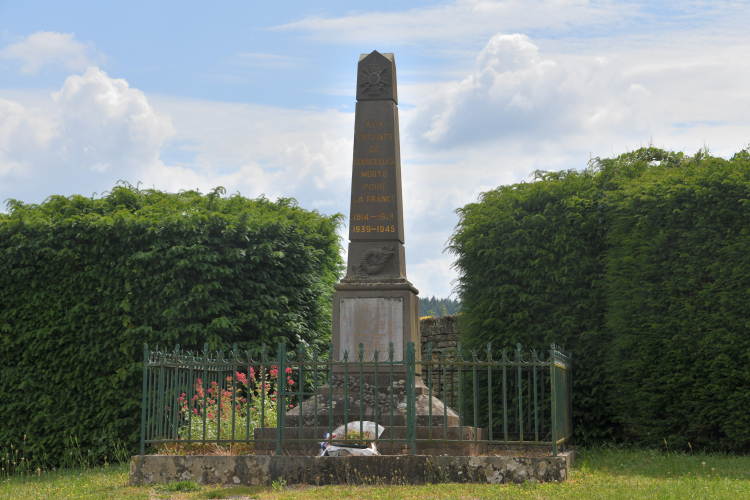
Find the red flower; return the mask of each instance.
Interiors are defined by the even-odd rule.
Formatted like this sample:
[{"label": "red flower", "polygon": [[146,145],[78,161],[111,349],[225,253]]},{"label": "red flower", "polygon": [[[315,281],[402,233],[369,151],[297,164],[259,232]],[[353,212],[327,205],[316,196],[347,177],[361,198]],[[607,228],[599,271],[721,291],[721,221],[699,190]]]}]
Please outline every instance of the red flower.
[{"label": "red flower", "polygon": [[292,368],[291,367],[287,367],[286,369],[286,373],[289,374],[293,373],[292,372]]}]

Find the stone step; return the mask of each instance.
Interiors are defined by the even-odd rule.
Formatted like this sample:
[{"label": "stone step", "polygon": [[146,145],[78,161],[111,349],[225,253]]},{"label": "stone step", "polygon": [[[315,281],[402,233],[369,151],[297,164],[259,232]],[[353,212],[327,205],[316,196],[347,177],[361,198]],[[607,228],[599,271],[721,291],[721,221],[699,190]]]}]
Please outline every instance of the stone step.
[{"label": "stone step", "polygon": [[[475,444],[475,433],[473,427],[464,427],[460,429],[456,426],[442,427],[433,427],[430,437],[430,427],[417,425],[416,430],[416,439],[423,440],[433,439],[428,442],[416,442],[416,453],[422,455],[475,456],[487,453],[487,445],[481,441],[487,439],[488,434],[486,429],[477,429]],[[292,455],[310,455],[317,454],[320,449],[320,442],[325,441],[324,434],[330,431],[328,427],[318,427],[317,433],[315,427],[302,427],[301,435],[299,427],[286,427],[285,432],[285,441],[282,445],[282,453]],[[406,426],[396,426],[392,428],[386,427],[376,444],[379,453],[383,455],[398,455],[411,453],[411,448],[404,442],[391,442],[390,439],[406,439]],[[276,450],[276,428],[265,428],[263,434],[263,439],[269,442],[255,445],[255,454],[274,454]],[[261,440],[261,429],[256,428],[253,435],[256,440]],[[299,439],[314,440],[316,441],[294,442]]]}]

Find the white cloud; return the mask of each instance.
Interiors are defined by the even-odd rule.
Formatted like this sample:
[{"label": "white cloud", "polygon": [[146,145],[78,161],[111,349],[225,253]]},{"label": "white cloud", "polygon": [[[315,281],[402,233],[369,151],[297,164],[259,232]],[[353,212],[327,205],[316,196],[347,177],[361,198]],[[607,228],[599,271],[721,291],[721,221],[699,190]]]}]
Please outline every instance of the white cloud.
[{"label": "white cloud", "polygon": [[16,102],[0,98],[0,175],[12,173],[17,175],[22,174],[23,170],[36,162],[44,159],[44,152],[58,135],[59,121],[45,115],[37,108],[29,109]]},{"label": "white cloud", "polygon": [[[723,40],[683,37],[681,52],[669,44],[653,47],[632,46],[602,54],[544,54],[528,36],[520,34],[496,34],[478,55],[476,70],[461,80],[433,86],[431,90],[420,89],[423,96],[416,108],[405,113],[407,131],[421,154],[437,151],[461,155],[479,148],[488,152],[503,144],[507,159],[514,151],[543,162],[553,162],[570,149],[609,156],[612,150],[620,151],[653,138],[677,149],[688,145],[671,142],[684,134],[684,122],[703,122],[715,128],[696,144],[701,145],[704,140],[735,150],[745,141],[734,132],[728,135],[719,129],[750,123],[747,113],[750,103],[744,82],[750,75],[750,65],[742,54],[748,47],[747,41],[736,40],[731,46]],[[559,151],[543,158],[544,144],[555,144]]]},{"label": "white cloud", "polygon": [[423,43],[426,51],[436,44],[451,51],[466,51],[465,43],[498,31],[515,30],[550,29],[562,32],[574,27],[597,25],[603,23],[618,23],[637,12],[637,5],[591,2],[584,0],[505,0],[501,1],[479,0],[458,0],[453,2],[399,12],[371,11],[330,18],[314,16],[273,28],[278,30],[307,32],[313,38],[336,43],[353,44],[382,44]]},{"label": "white cloud", "polygon": [[93,43],[83,43],[76,40],[73,33],[62,33],[39,31],[28,36],[24,40],[7,46],[0,50],[0,58],[8,60],[17,60],[22,64],[19,73],[30,75],[37,74],[42,67],[53,65],[57,65],[68,71],[81,71],[90,66],[100,64],[105,60],[104,55],[97,51]]},{"label": "white cloud", "polygon": [[52,98],[64,124],[64,132],[62,136],[62,159],[103,172],[116,163],[128,169],[148,167],[158,161],[160,147],[166,139],[174,133],[169,117],[156,113],[140,90],[130,88],[125,79],[113,79],[98,68],[91,67],[81,76],[75,75],[67,78],[61,90],[52,94]]},{"label": "white cloud", "polygon": [[91,67],[82,75],[69,76],[60,90],[30,106],[6,99],[0,99],[0,195],[4,199],[9,197],[37,202],[52,194],[88,194],[111,188],[118,179],[131,180],[142,172],[159,166],[160,149],[165,140],[174,133],[169,117],[155,112],[142,92],[129,86],[125,80],[111,78],[97,67]]},{"label": "white cloud", "polygon": [[[321,206],[341,205],[347,199],[351,167],[353,114],[329,110],[294,110],[261,105],[178,99],[162,96],[152,96],[151,101],[156,109],[171,117],[176,129],[175,137],[165,145],[165,150],[161,157],[165,165],[154,171],[145,173],[141,180],[150,185],[153,176],[158,174],[166,183],[156,185],[161,189],[199,188],[206,190],[222,184],[230,193],[239,190],[245,196],[255,197],[263,194],[272,199],[279,197],[294,197],[308,205],[314,200]],[[191,158],[177,169],[177,162],[171,159],[188,153]]]}]

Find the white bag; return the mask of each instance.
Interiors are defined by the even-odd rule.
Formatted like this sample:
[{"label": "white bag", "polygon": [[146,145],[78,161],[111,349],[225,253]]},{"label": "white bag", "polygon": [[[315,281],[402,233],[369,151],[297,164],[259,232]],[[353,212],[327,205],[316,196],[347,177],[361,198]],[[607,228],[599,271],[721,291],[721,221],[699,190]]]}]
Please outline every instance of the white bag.
[{"label": "white bag", "polygon": [[[370,446],[366,448],[357,448],[333,445],[329,442],[322,442],[320,451],[318,456],[369,456],[380,455],[374,443],[370,443]],[[362,439],[374,439],[382,434],[385,428],[370,421],[361,421]],[[332,436],[325,435],[326,439],[330,439],[343,438],[347,432],[360,432],[360,421],[349,422],[346,426],[343,425],[334,430]]]}]

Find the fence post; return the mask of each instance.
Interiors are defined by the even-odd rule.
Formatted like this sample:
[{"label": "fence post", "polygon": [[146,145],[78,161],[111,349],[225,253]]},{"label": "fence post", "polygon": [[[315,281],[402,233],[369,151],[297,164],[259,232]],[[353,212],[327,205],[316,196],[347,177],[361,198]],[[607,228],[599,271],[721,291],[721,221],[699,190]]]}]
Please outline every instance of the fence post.
[{"label": "fence post", "polygon": [[284,395],[285,385],[282,381],[285,380],[285,373],[286,347],[284,343],[280,343],[278,347],[277,372],[277,385],[276,389],[277,395],[276,407],[277,415],[277,424],[276,435],[277,439],[276,456],[281,455],[281,450],[285,432],[285,393]]},{"label": "fence post", "polygon": [[551,394],[550,401],[551,399],[551,429],[553,452],[553,456],[557,458],[557,401],[555,363],[555,345],[553,342],[550,346],[550,372]]},{"label": "fence post", "polygon": [[144,342],[143,361],[143,378],[142,409],[141,436],[140,451],[141,456],[145,455],[146,424],[147,388],[148,362],[148,345]]},{"label": "fence post", "polygon": [[412,341],[407,344],[406,361],[406,379],[407,413],[406,417],[407,433],[407,442],[411,449],[411,454],[416,455],[415,429],[416,425],[415,420],[415,362],[415,345]]}]

